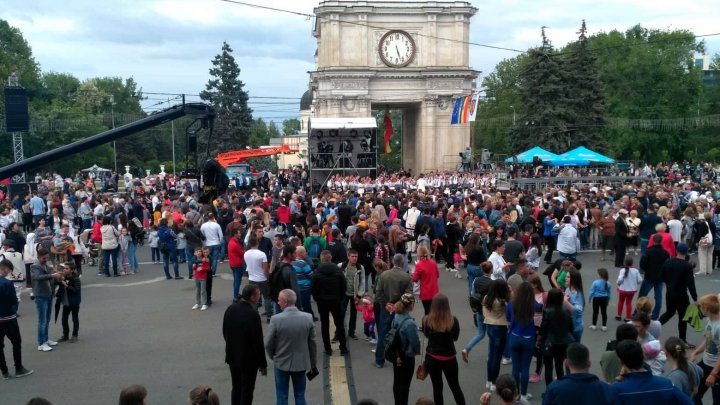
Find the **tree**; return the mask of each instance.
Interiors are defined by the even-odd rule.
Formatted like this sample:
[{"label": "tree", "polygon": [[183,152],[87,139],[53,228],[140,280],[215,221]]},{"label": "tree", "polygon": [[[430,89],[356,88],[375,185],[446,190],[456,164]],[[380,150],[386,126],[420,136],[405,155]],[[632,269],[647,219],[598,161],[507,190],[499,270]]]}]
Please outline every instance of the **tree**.
[{"label": "tree", "polygon": [[578,146],[585,146],[592,149],[597,149],[604,145],[602,134],[606,119],[605,103],[603,91],[596,65],[596,56],[589,50],[585,20],[582,20],[578,41],[567,46],[565,50],[567,54],[565,64],[568,98],[573,119],[568,136],[568,149],[572,149]]},{"label": "tree", "polygon": [[616,123],[605,130],[607,145],[614,156],[621,159],[640,159],[652,162],[671,159],[676,160],[686,159],[696,144],[717,143],[716,137],[708,137],[701,131],[685,129],[663,128],[662,121],[676,118],[697,117],[702,95],[701,71],[694,66],[694,53],[703,53],[704,45],[697,41],[693,33],[686,30],[667,30],[647,29],[637,25],[624,32],[614,31],[598,34],[588,38],[588,46],[597,58],[596,64],[599,76],[604,86],[608,116],[632,120],[643,119],[650,123],[641,127],[623,126]]},{"label": "tree", "polygon": [[520,87],[520,98],[524,106],[524,111],[517,124],[511,132],[511,146],[514,154],[531,147],[540,146],[551,151],[559,152],[566,151],[571,143],[570,134],[571,134],[570,123],[574,117],[570,100],[568,98],[568,88],[566,83],[567,73],[562,59],[553,52],[553,48],[546,36],[543,28],[542,35],[543,43],[541,47],[529,50],[527,66],[519,73]]},{"label": "tree", "polygon": [[299,133],[300,129],[300,121],[294,118],[290,119],[283,120],[282,125],[282,131],[284,136],[295,135]]},{"label": "tree", "polygon": [[[9,25],[7,21],[0,19],[0,82],[5,83],[7,79],[11,74],[15,73],[19,81],[19,84],[27,89],[30,97],[32,100],[40,86],[40,67],[33,57],[31,48],[23,36],[20,30]],[[0,112],[4,113],[4,95],[0,94]]]},{"label": "tree", "polygon": [[474,146],[476,150],[487,149],[500,154],[510,153],[510,148],[507,139],[512,127],[516,123],[518,114],[523,115],[524,109],[520,96],[519,79],[519,74],[525,67],[527,63],[527,56],[523,54],[510,59],[505,59],[498,64],[493,72],[483,78],[482,87],[485,91],[485,97],[480,99],[477,112],[478,120],[473,126]]},{"label": "tree", "polygon": [[249,144],[251,129],[253,125],[252,111],[248,106],[248,93],[243,90],[244,84],[240,79],[240,69],[232,54],[233,50],[228,43],[224,42],[222,48],[222,52],[213,59],[210,71],[211,78],[206,85],[206,89],[200,93],[201,99],[209,103],[214,107],[216,112],[215,131],[213,143],[210,147],[212,154],[224,150],[234,150],[243,148]]},{"label": "tree", "polygon": [[269,141],[269,137],[267,124],[265,122],[262,118],[257,118],[253,123],[249,139],[249,147],[253,148],[257,148],[262,145],[266,145]]}]

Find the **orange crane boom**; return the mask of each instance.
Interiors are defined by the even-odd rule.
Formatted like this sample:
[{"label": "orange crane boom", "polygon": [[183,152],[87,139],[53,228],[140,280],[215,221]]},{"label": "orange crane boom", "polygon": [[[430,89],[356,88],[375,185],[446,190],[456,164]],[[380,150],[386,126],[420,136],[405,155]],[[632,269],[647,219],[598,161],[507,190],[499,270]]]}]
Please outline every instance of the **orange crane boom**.
[{"label": "orange crane boom", "polygon": [[265,147],[253,149],[238,150],[219,153],[214,159],[224,167],[226,167],[230,164],[245,162],[244,161],[249,158],[256,157],[271,156],[282,153],[285,154],[298,153],[299,150],[292,149],[287,145],[279,145],[281,146]]}]

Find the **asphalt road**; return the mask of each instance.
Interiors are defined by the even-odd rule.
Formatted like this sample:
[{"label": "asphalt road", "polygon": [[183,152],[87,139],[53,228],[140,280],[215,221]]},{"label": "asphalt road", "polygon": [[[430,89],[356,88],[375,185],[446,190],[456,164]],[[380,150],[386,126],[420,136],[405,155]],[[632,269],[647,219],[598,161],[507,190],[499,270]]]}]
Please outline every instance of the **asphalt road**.
[{"label": "asphalt road", "polygon": [[[83,301],[80,312],[81,326],[78,343],[62,343],[49,353],[37,352],[35,307],[27,292],[23,294],[19,321],[23,338],[23,363],[36,372],[30,377],[0,381],[0,404],[24,404],[33,396],[44,396],[56,405],[91,405],[116,403],[120,390],[126,385],[137,383],[145,385],[149,391],[148,404],[185,404],[190,390],[198,384],[208,384],[220,395],[222,404],[229,404],[231,386],[229,372],[224,362],[224,343],[221,331],[223,311],[231,302],[232,281],[227,263],[220,264],[214,287],[214,305],[206,312],[191,311],[194,300],[194,284],[187,280],[165,280],[161,265],[144,263],[138,275],[106,279],[95,275],[97,267],[85,268],[83,280]],[[317,334],[323,377],[308,383],[306,396],[309,404],[352,403],[361,398],[372,398],[383,404],[392,404],[392,367],[378,369],[372,366],[372,346],[362,339],[348,343],[351,355],[347,363],[341,358],[326,359],[322,353],[318,325]],[[441,268],[440,289],[450,297],[452,309],[461,322],[461,335],[456,345],[458,353],[475,333],[467,300],[467,280],[453,278]],[[460,383],[468,404],[478,403],[486,382],[487,338],[471,352],[469,364],[460,363]],[[609,309],[608,332],[588,330],[591,310],[585,311],[586,328],[582,342],[590,348],[594,372],[599,374],[599,359],[607,341],[613,337],[617,322],[613,319],[617,294],[614,294]],[[274,404],[274,382],[271,368],[267,377],[259,376],[255,392],[256,404]],[[598,253],[582,253],[584,284],[587,290],[595,277],[595,269],[611,262],[600,262]],[[719,292],[720,273],[695,279],[700,295]],[[425,381],[412,380],[410,403],[422,396],[433,398],[430,378]],[[546,387],[542,383],[530,384],[529,392],[534,396],[533,403],[540,403],[539,397]],[[676,317],[663,327],[662,340],[677,333]],[[61,325],[52,323],[50,337],[55,340],[61,336]],[[149,247],[139,249],[140,262],[149,261]],[[687,336],[696,345],[702,336],[690,329]],[[444,393],[446,403],[455,403],[446,385]],[[12,369],[10,346],[6,339],[5,353]],[[414,316],[419,321],[423,309],[418,304]],[[511,373],[511,365],[501,367],[501,373]],[[611,280],[617,278],[617,269],[612,269]],[[709,392],[704,402],[711,403]]]}]

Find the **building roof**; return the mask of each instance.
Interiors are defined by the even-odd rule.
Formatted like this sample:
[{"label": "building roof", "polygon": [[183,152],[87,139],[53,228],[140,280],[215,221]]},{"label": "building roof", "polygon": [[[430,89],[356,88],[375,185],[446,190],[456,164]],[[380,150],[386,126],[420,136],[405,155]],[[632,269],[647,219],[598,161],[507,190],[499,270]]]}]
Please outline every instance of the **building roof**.
[{"label": "building roof", "polygon": [[300,111],[309,110],[311,109],[312,102],[313,100],[313,96],[312,92],[309,88],[302,96],[301,98],[300,105]]}]

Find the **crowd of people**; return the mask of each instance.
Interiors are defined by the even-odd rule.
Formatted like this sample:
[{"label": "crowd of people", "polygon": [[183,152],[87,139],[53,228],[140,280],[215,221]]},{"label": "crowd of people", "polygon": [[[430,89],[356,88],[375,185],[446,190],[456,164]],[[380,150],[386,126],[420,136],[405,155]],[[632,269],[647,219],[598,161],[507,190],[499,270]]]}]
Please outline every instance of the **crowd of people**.
[{"label": "crowd of people", "polygon": [[[357,319],[361,316],[365,338],[374,348],[374,366],[393,368],[395,403],[407,404],[414,373],[430,375],[435,404],[443,404],[443,375],[457,404],[466,403],[459,379],[456,343],[461,328],[468,327],[477,333],[460,352],[462,360],[469,363],[471,349],[487,335],[487,389],[506,402],[531,400],[527,384],[545,381],[544,403],[560,403],[584,390],[597,390],[596,404],[656,397],[676,403],[698,402],[710,387],[715,401],[720,401],[720,389],[713,382],[720,368],[720,310],[716,295],[697,297],[694,278],[711,276],[720,256],[720,192],[715,182],[700,169],[659,165],[642,181],[614,186],[592,185],[531,191],[495,189],[493,174],[443,173],[414,176],[386,173],[371,181],[334,177],[326,188],[314,193],[294,187],[302,174],[270,176],[260,186],[240,185],[209,204],[201,204],[192,184],[158,182],[155,190],[140,182],[119,194],[104,194],[81,179],[58,185],[50,178],[25,197],[3,195],[2,226],[0,328],[12,343],[17,378],[32,373],[22,365],[16,314],[23,288],[31,287],[38,317],[38,351],[49,352],[58,344],[47,335],[53,300],[63,306],[63,341],[78,342],[81,279],[88,262],[97,254],[100,277],[129,276],[140,271],[136,250],[147,244],[168,280],[193,279],[196,287],[192,309],[207,310],[213,306],[213,277],[226,259],[233,275],[233,304],[226,309],[223,331],[233,384],[232,403],[251,403],[257,373],[267,373],[267,357],[273,361],[277,404],[287,403],[291,380],[296,403],[304,403],[305,381],[318,373],[314,324],[319,321],[324,355],[333,356],[332,342],[338,341],[341,355],[347,355],[357,335]],[[582,343],[585,299],[593,305],[591,330],[607,330],[607,308],[615,289],[618,299],[616,319],[622,322],[601,361],[604,376],[589,376],[589,355]],[[439,283],[441,268],[467,281],[467,292],[474,315],[474,325],[461,325]],[[577,255],[587,248],[610,252],[618,277],[611,281],[607,268],[583,271]],[[708,317],[704,341],[695,346],[686,339],[686,311]],[[660,329],[678,313],[678,336],[660,341]],[[423,315],[418,323],[411,317],[417,299],[421,300]],[[512,376],[499,375],[502,363],[512,363]],[[589,292],[585,293],[582,277],[596,277]],[[0,368],[6,378],[10,375],[2,354]],[[688,365],[701,355],[699,370]],[[533,357],[537,358],[535,371],[529,373]],[[331,316],[336,329],[331,337]]]}]

